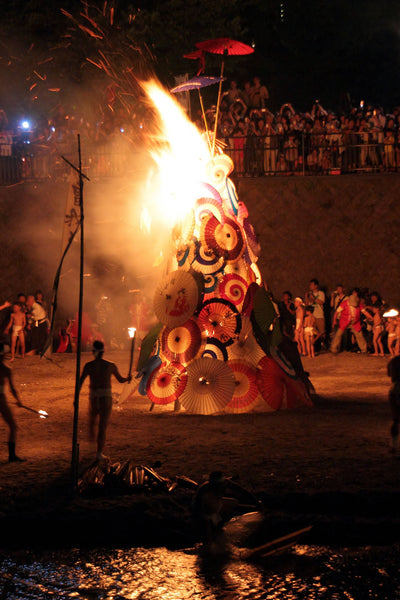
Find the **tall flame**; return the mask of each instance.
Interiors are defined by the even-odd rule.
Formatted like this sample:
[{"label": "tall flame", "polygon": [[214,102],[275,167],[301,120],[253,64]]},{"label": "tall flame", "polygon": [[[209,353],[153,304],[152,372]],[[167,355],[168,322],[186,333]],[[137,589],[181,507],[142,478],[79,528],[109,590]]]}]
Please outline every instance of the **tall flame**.
[{"label": "tall flame", "polygon": [[158,166],[158,185],[153,189],[152,200],[156,205],[158,216],[162,216],[164,222],[171,227],[191,209],[196,199],[196,184],[206,178],[206,169],[211,157],[207,140],[203,137],[194,124],[190,122],[175,99],[154,81],[150,81],[143,84],[143,88],[153,104],[160,118],[159,129],[159,138],[154,146],[150,151]]}]

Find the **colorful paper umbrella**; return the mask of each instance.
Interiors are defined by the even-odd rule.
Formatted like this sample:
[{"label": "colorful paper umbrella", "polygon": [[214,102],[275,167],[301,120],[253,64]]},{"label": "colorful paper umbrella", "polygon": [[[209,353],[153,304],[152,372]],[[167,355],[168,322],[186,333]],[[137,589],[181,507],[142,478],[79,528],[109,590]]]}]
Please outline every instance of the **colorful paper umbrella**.
[{"label": "colorful paper umbrella", "polygon": [[191,264],[192,268],[199,273],[208,274],[216,273],[222,269],[225,263],[224,257],[219,255],[215,251],[204,246],[198,243],[195,253],[194,258]]},{"label": "colorful paper umbrella", "polygon": [[185,367],[178,362],[163,363],[159,368],[152,372],[148,380],[146,389],[148,398],[155,404],[164,405],[176,401],[184,390],[187,383],[187,376]]},{"label": "colorful paper umbrella", "polygon": [[226,345],[216,338],[211,337],[207,339],[206,344],[202,356],[204,358],[210,358],[219,360],[224,361],[228,361],[228,354],[227,350]]},{"label": "colorful paper umbrella", "polygon": [[228,263],[224,268],[224,274],[226,275],[230,274],[238,276],[245,280],[249,286],[252,281],[252,276],[250,272],[251,270],[249,266],[242,257],[233,263]]},{"label": "colorful paper umbrella", "polygon": [[189,91],[197,89],[198,90],[220,82],[226,78],[217,77],[203,76],[196,76],[171,89],[170,92],[173,93],[180,93]]},{"label": "colorful paper umbrella", "polygon": [[196,247],[193,242],[189,244],[178,249],[176,253],[176,258],[178,266],[178,269],[189,270],[193,261],[195,255]]},{"label": "colorful paper umbrella", "polygon": [[242,360],[235,360],[227,362],[234,374],[235,378],[235,390],[232,399],[226,407],[226,411],[234,413],[240,413],[248,411],[256,402],[259,392],[257,384],[257,373],[256,368],[253,367],[248,363]]},{"label": "colorful paper umbrella", "polygon": [[220,297],[225,299],[233,303],[240,312],[247,291],[248,285],[245,279],[238,275],[232,274],[226,274],[223,278],[222,282],[219,285],[219,291]]},{"label": "colorful paper umbrella", "polygon": [[237,360],[246,360],[250,365],[257,366],[259,362],[265,355],[262,349],[258,344],[252,332],[249,332],[247,335],[242,337],[241,332],[238,337],[238,340],[228,347],[229,360],[239,359]]},{"label": "colorful paper umbrella", "polygon": [[232,56],[246,55],[249,54],[254,53],[254,48],[239,41],[224,37],[200,42],[195,44],[196,48],[211,53]]},{"label": "colorful paper umbrella", "polygon": [[138,371],[142,370],[146,363],[149,358],[153,352],[157,341],[158,336],[161,331],[163,327],[163,323],[156,323],[141,342],[140,351],[138,362],[136,368],[137,372]]},{"label": "colorful paper umbrella", "polygon": [[195,201],[195,216],[196,222],[200,227],[203,217],[207,216],[214,215],[220,223],[224,222],[225,218],[222,206],[215,198],[202,197]]},{"label": "colorful paper umbrella", "polygon": [[201,181],[196,186],[195,191],[198,197],[214,198],[221,206],[223,204],[223,200],[220,194],[217,189],[208,183]]},{"label": "colorful paper umbrella", "polygon": [[228,301],[220,298],[215,298],[204,302],[198,316],[198,324],[208,337],[215,337],[221,342],[225,344],[231,343],[232,338],[241,331],[241,317],[234,305]]},{"label": "colorful paper umbrella", "polygon": [[222,272],[215,273],[209,274],[204,275],[204,300],[212,299],[217,296],[218,291],[218,287],[223,278]]},{"label": "colorful paper umbrella", "polygon": [[165,325],[169,327],[176,327],[186,322],[193,314],[197,306],[199,299],[199,291],[197,283],[194,277],[189,273],[183,270],[177,270],[172,272],[161,281],[156,290],[154,297],[154,311],[158,319]]},{"label": "colorful paper umbrella", "polygon": [[302,381],[291,379],[286,374],[275,361],[272,357],[264,356],[257,367],[257,386],[262,396],[269,406],[276,410],[283,408],[291,408],[303,404],[308,406],[312,405],[305,386]]},{"label": "colorful paper umbrella", "polygon": [[207,174],[212,183],[219,189],[225,188],[227,178],[234,169],[234,164],[232,159],[228,155],[224,154],[219,154],[214,157],[207,165]]},{"label": "colorful paper umbrella", "polygon": [[208,218],[204,218],[202,221],[200,236],[202,241],[208,248],[212,249],[221,255],[225,256],[227,263],[235,262],[243,254],[245,247],[243,238],[240,226],[231,218],[226,217],[224,223],[220,223],[213,215]]},{"label": "colorful paper umbrella", "polygon": [[194,319],[190,319],[183,324],[174,328],[170,328],[166,327],[163,331],[161,338],[161,349],[162,355],[171,361],[178,361],[179,363],[186,364],[197,356],[202,346],[202,335],[199,327]]},{"label": "colorful paper umbrella", "polygon": [[222,411],[232,398],[235,388],[235,380],[234,375],[227,363],[217,360],[213,360],[209,358],[199,358],[190,363],[187,367],[187,372],[188,378],[185,390],[180,396],[180,400],[182,404],[189,413],[207,415]]}]

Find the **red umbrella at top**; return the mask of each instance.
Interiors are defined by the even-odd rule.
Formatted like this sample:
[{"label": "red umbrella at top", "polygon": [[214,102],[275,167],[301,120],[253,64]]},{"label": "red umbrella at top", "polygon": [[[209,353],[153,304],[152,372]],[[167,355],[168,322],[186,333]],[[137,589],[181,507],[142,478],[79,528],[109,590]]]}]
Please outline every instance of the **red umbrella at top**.
[{"label": "red umbrella at top", "polygon": [[[228,38],[217,38],[212,40],[208,40],[196,43],[196,47],[200,50],[216,54],[226,55],[230,56],[246,55],[253,53],[255,49],[250,46],[239,41]],[[212,154],[214,154],[218,120],[219,108],[222,86],[222,81],[220,81],[219,86],[218,96],[215,120],[214,134]],[[223,77],[224,65],[224,58],[221,65],[221,78]]]}]

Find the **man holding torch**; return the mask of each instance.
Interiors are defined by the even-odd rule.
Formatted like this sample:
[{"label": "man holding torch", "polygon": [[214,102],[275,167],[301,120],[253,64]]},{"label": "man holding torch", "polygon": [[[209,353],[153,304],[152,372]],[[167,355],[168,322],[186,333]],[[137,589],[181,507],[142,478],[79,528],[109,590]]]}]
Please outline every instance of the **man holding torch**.
[{"label": "man holding torch", "polygon": [[100,341],[94,341],[92,350],[95,358],[84,366],[80,379],[80,390],[86,378],[89,377],[89,433],[92,440],[94,437],[94,428],[97,417],[99,418],[97,440],[97,460],[105,460],[108,458],[103,454],[106,438],[106,432],[112,408],[112,394],[111,377],[113,376],[121,383],[130,382],[131,378],[131,373],[125,378],[119,372],[117,366],[113,363],[103,359],[104,349],[104,343]]},{"label": "man holding torch", "polygon": [[4,390],[6,381],[8,381],[10,390],[16,401],[18,406],[23,407],[22,403],[14,386],[12,376],[11,369],[3,363],[5,351],[4,344],[0,342],[0,413],[7,424],[9,428],[9,438],[8,442],[9,454],[9,462],[17,462],[22,460],[15,453],[16,436],[17,426],[14,418],[5,396]]}]

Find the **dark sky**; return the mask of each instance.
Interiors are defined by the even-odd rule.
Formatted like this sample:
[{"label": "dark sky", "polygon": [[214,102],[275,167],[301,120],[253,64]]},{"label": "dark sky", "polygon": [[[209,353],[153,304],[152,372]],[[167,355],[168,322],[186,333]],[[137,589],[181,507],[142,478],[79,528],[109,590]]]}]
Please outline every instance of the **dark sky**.
[{"label": "dark sky", "polygon": [[[225,76],[238,78],[240,84],[258,74],[269,89],[272,108],[276,109],[284,102],[290,101],[300,110],[309,110],[316,97],[328,108],[337,109],[346,93],[356,105],[361,100],[384,106],[385,110],[400,104],[400,2],[396,0],[302,0],[218,0],[143,0],[139,2],[115,1],[115,27],[120,26],[121,36],[129,33],[135,42],[146,43],[154,55],[158,75],[172,84],[173,75],[189,71],[190,76],[195,74],[196,64],[182,57],[195,48],[195,42],[216,37],[231,37],[254,45],[256,53],[247,57],[227,57]],[[72,24],[60,12],[63,7],[78,17],[82,4],[77,0],[57,0],[50,5],[38,0],[15,0],[4,9],[0,33],[1,66],[10,47],[26,61],[30,61],[35,51],[42,52],[43,59]],[[82,70],[81,62],[93,38],[84,40],[83,33],[74,39],[74,46],[58,54],[59,72],[63,73],[63,85],[68,86],[68,76],[77,84],[80,76],[90,77],[89,69]],[[14,62],[16,90],[30,87],[21,63]],[[219,64],[215,57],[207,57],[206,74],[215,75]],[[0,104],[11,91],[2,74],[3,86],[0,82]],[[36,45],[30,54],[26,52],[32,42]],[[135,18],[128,24],[128,14]],[[96,5],[103,7],[103,0]]]}]

